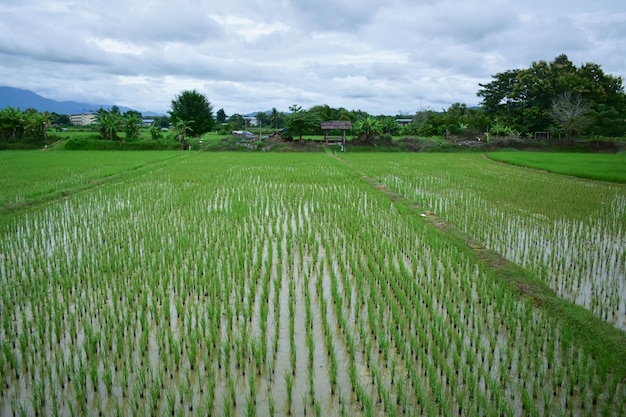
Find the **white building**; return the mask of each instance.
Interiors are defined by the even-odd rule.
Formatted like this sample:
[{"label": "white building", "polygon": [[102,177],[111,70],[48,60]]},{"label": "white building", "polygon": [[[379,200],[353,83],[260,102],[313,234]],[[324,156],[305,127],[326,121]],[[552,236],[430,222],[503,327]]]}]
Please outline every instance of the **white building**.
[{"label": "white building", "polygon": [[73,125],[82,126],[95,124],[97,121],[97,115],[93,113],[84,113],[80,114],[74,114],[70,115],[70,123]]}]

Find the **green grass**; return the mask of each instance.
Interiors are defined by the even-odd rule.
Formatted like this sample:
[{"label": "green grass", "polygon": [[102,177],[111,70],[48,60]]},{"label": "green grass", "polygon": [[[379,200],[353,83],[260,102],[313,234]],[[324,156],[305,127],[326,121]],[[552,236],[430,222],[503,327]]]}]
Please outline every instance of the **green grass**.
[{"label": "green grass", "polygon": [[92,186],[126,172],[136,170],[142,167],[172,158],[182,154],[178,152],[107,152],[91,151],[69,152],[21,151],[0,152],[0,164],[3,168],[0,177],[0,210],[33,203],[38,200],[52,198],[61,195],[66,195],[74,191]]},{"label": "green grass", "polygon": [[572,153],[516,152],[495,152],[487,154],[490,159],[515,165],[540,169],[550,172],[590,179],[622,183],[626,183],[626,153],[608,154]]}]

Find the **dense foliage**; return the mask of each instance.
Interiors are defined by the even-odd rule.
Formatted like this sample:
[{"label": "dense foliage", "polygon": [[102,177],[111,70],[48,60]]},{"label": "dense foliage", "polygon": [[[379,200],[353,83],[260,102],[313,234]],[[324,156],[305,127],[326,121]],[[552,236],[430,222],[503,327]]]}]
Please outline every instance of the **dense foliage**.
[{"label": "dense foliage", "polygon": [[287,118],[286,129],[286,135],[290,137],[297,137],[301,139],[303,134],[320,133],[320,124],[322,120],[318,115],[311,111],[299,111],[293,113]]},{"label": "dense foliage", "polygon": [[599,65],[592,63],[586,63],[577,68],[565,55],[560,55],[551,62],[541,61],[533,63],[530,68],[509,70],[495,75],[492,83],[480,84],[481,88],[477,94],[483,98],[482,106],[491,120],[496,121],[522,133],[541,131],[560,131],[567,134],[566,128],[554,120],[553,104],[565,95],[569,95],[572,100],[583,100],[589,110],[585,116],[590,118],[587,129],[579,128],[577,133],[590,133],[607,136],[622,136],[626,130],[624,116],[626,109],[626,99],[622,78],[605,74]]},{"label": "dense foliage", "polygon": [[171,103],[172,108],[169,112],[172,120],[177,121],[184,121],[189,126],[187,130],[194,136],[199,136],[212,130],[215,123],[212,111],[212,106],[208,99],[202,94],[194,90],[181,92]]},{"label": "dense foliage", "polygon": [[0,141],[5,142],[28,141],[30,142],[41,143],[45,141],[47,137],[47,130],[50,125],[50,114],[46,112],[40,113],[32,109],[27,110],[23,112],[10,106],[4,109],[0,109]]}]

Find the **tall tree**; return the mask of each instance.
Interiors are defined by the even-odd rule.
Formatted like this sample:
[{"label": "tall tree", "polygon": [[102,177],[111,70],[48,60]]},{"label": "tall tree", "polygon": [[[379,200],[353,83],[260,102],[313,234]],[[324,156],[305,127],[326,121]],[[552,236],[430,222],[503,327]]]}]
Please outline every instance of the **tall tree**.
[{"label": "tall tree", "polygon": [[268,115],[264,112],[257,112],[256,117],[257,123],[259,127],[267,127],[269,124],[269,119]]},{"label": "tall tree", "polygon": [[214,120],[212,110],[212,106],[208,99],[202,94],[194,90],[187,90],[178,95],[171,103],[172,109],[168,112],[171,116],[172,120],[193,120],[193,136],[199,136],[212,130],[214,126]]},{"label": "tall tree", "polygon": [[278,129],[278,123],[280,119],[280,114],[276,108],[272,108],[271,112],[268,116],[268,120],[270,124],[274,129]]},{"label": "tall tree", "polygon": [[244,128],[245,126],[245,120],[243,116],[240,114],[236,113],[232,115],[231,115],[229,119],[229,123],[233,131],[234,130],[239,130]]},{"label": "tall tree", "polygon": [[51,114],[50,112],[50,123],[53,125],[57,125],[57,127],[61,125],[69,125],[70,123],[70,119],[68,115],[62,114],[57,114],[56,112],[52,112]]},{"label": "tall tree", "polygon": [[320,124],[321,120],[318,114],[300,110],[289,115],[287,119],[285,136],[289,137],[293,137],[297,136],[302,139],[303,134],[312,134],[320,130]]},{"label": "tall tree", "polygon": [[226,122],[227,116],[223,108],[221,108],[217,111],[216,115],[216,119],[217,123],[222,124]]},{"label": "tall tree", "polygon": [[329,105],[325,104],[323,105],[317,105],[310,108],[309,112],[319,115],[318,116],[321,120],[326,121],[336,120],[337,119],[336,115],[338,110],[331,108]]},{"label": "tall tree", "polygon": [[[510,70],[495,75],[492,82],[481,85],[477,95],[483,98],[482,104],[485,111],[491,118],[520,132],[547,131],[555,123],[551,113],[552,103],[560,96],[568,92],[579,95],[589,105],[595,126],[595,131],[600,134],[606,134],[612,131],[607,128],[607,120],[602,120],[603,114],[611,114],[611,107],[617,114],[626,112],[626,98],[621,78],[604,74],[599,65],[588,63],[578,68],[564,55],[560,55],[551,62],[541,61],[532,63],[531,68]],[[620,130],[613,126],[613,131]]]},{"label": "tall tree", "polygon": [[565,133],[566,139],[571,139],[573,133],[584,130],[591,122],[590,115],[590,106],[582,99],[580,95],[572,95],[569,91],[557,97],[553,102],[550,113],[551,116],[559,128]]}]

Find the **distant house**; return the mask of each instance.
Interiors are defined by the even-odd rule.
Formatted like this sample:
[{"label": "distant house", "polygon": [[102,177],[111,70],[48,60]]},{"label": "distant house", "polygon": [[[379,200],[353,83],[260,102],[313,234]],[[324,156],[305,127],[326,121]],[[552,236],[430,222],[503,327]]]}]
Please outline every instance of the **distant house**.
[{"label": "distant house", "polygon": [[145,127],[151,127],[154,122],[154,120],[152,119],[143,119],[142,122],[142,126]]},{"label": "distant house", "polygon": [[400,118],[395,120],[396,122],[399,126],[404,126],[413,123],[413,119],[407,118]]},{"label": "distant house", "polygon": [[83,113],[79,114],[73,114],[69,115],[71,124],[77,126],[83,126],[95,124],[97,121],[97,115],[93,113]]}]

